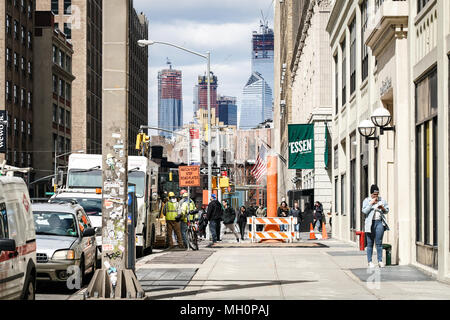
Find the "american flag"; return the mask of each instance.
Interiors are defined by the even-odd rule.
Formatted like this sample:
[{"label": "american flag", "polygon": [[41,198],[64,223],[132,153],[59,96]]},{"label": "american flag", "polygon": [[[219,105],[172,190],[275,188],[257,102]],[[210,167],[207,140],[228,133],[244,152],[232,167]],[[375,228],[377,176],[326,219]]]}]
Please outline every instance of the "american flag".
[{"label": "american flag", "polygon": [[267,172],[267,166],[266,159],[267,149],[263,146],[265,145],[261,145],[257,159],[255,165],[251,171],[251,174],[255,177],[256,181],[259,181]]}]

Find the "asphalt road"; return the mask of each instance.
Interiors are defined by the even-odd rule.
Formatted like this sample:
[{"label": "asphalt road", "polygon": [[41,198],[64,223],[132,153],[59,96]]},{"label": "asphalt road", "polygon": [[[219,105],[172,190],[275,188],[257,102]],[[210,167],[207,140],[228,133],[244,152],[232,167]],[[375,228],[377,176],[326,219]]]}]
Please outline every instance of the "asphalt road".
[{"label": "asphalt road", "polygon": [[[72,295],[79,291],[78,289],[70,290],[67,287],[66,283],[62,282],[38,281],[36,287],[36,300],[68,300],[70,297]],[[86,288],[89,284],[89,283],[92,278],[93,274],[89,274],[91,275],[86,275],[85,279],[85,283],[80,290]]]},{"label": "asphalt road", "polygon": [[[38,281],[36,287],[36,300],[68,300],[71,296],[84,289],[88,286],[92,278],[93,273],[85,276],[85,284],[78,291],[77,289],[73,290],[69,290],[65,282]],[[159,253],[163,251],[162,249],[154,249],[152,253]],[[146,257],[144,257],[137,259],[137,261]]]}]

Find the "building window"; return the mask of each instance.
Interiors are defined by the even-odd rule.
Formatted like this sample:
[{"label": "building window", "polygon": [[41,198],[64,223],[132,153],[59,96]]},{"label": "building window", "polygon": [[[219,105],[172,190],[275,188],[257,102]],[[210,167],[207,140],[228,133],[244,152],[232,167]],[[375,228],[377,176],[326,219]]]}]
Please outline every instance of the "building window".
[{"label": "building window", "polygon": [[6,16],[6,33],[9,35],[11,35],[11,23],[12,19],[11,16],[7,15]]},{"label": "building window", "polygon": [[7,66],[10,67],[11,65],[11,49],[7,48],[6,49],[6,58]]},{"label": "building window", "polygon": [[346,174],[342,174],[344,175],[341,175],[341,211],[341,215],[346,215],[346,200],[345,196],[346,184]]},{"label": "building window", "polygon": [[342,75],[341,80],[342,78],[342,85],[341,83],[342,91],[342,105],[343,107],[346,103],[346,40],[344,39],[345,40],[341,43],[342,59],[342,72],[341,70]]},{"label": "building window", "polygon": [[71,13],[71,2],[73,1],[69,0],[64,0],[64,14],[66,15],[70,15]]},{"label": "building window", "polygon": [[57,76],[53,75],[53,92],[57,94],[58,92],[58,80]]},{"label": "building window", "polygon": [[14,20],[14,37],[16,40],[19,39],[18,23],[18,21],[16,20]]},{"label": "building window", "polygon": [[21,106],[24,107],[25,103],[25,89],[22,88],[21,91]]},{"label": "building window", "polygon": [[26,45],[25,44],[25,40],[26,34],[24,26],[21,26],[21,40],[22,44]]},{"label": "building window", "polygon": [[350,95],[351,95],[355,92],[356,88],[356,18],[354,18],[349,27],[350,31]]},{"label": "building window", "polygon": [[30,92],[28,92],[28,109],[31,109],[32,107],[32,93]]},{"label": "building window", "polygon": [[14,103],[17,104],[18,102],[18,92],[17,92],[18,90],[17,85],[14,85],[13,87],[13,91]]},{"label": "building window", "polygon": [[338,112],[338,104],[339,90],[338,81],[339,77],[338,62],[338,58],[337,53],[334,57],[335,67],[335,113],[337,116]]},{"label": "building window", "polygon": [[60,97],[65,98],[65,83],[62,78],[61,80],[60,78],[59,83],[59,93]]},{"label": "building window", "polygon": [[361,56],[362,60],[361,67],[362,77],[362,81],[363,81],[367,78],[368,74],[368,48],[364,41],[364,35],[367,28],[368,20],[368,7],[367,9],[368,0],[364,0],[361,5],[361,17],[362,21],[361,30]]},{"label": "building window", "polygon": [[18,56],[16,52],[14,52],[14,66],[16,71],[18,71]]},{"label": "building window", "polygon": [[62,126],[64,125],[65,116],[65,112],[63,108],[59,108],[59,125],[63,125]]},{"label": "building window", "polygon": [[430,0],[417,0],[417,13],[419,13],[427,4]]},{"label": "building window", "polygon": [[27,132],[30,137],[32,134],[32,130],[31,123],[28,123],[27,126]]},{"label": "building window", "polygon": [[350,230],[356,230],[356,206],[357,208],[356,199],[356,151],[357,147],[356,142],[356,131],[350,135]]},{"label": "building window", "polygon": [[57,61],[58,51],[57,47],[53,45],[53,63],[55,63],[56,65]]},{"label": "building window", "polygon": [[57,123],[57,105],[55,104],[53,104],[52,113],[52,121],[55,123]]},{"label": "building window", "polygon": [[28,73],[31,78],[32,75],[32,65],[31,61],[28,61]]},{"label": "building window", "polygon": [[71,39],[71,23],[64,23],[64,32],[67,38],[67,39]]},{"label": "building window", "polygon": [[6,81],[6,96],[8,101],[11,101],[11,85],[10,81]]},{"label": "building window", "polygon": [[71,128],[71,113],[70,111],[66,111],[66,126],[67,128]]},{"label": "building window", "polygon": [[422,79],[416,83],[416,88],[415,92],[416,98],[416,185],[416,241],[426,245],[437,246],[438,227],[437,214],[437,191],[438,182],[437,169],[438,148],[437,150],[438,136],[438,123],[437,108],[438,104],[437,73],[437,69],[435,68]]},{"label": "building window", "polygon": [[71,101],[71,85],[70,83],[66,83],[66,97],[65,97],[67,101]]},{"label": "building window", "polygon": [[30,32],[28,32],[28,48],[31,49],[32,49],[32,33]]},{"label": "building window", "polygon": [[56,15],[60,14],[59,13],[59,0],[51,0],[51,11]]}]

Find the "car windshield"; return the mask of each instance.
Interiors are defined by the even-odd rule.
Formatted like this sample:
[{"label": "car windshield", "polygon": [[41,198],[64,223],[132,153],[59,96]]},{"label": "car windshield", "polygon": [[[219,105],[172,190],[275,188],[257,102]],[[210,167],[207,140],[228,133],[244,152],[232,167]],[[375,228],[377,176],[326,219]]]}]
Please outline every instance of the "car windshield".
[{"label": "car windshield", "polygon": [[52,235],[59,236],[78,237],[78,231],[76,225],[77,225],[76,218],[74,214],[59,212],[38,211],[34,211],[33,213],[36,231],[36,235]]},{"label": "car windshield", "polygon": [[131,171],[130,173],[129,171],[128,179],[130,184],[135,184],[136,186],[136,197],[140,198],[144,197],[145,191],[145,173],[141,171]]},{"label": "car windshield", "polygon": [[78,169],[69,170],[68,177],[68,186],[71,188],[101,188],[103,183],[102,182],[102,171],[97,169],[90,169],[82,170]]},{"label": "car windshield", "polygon": [[75,197],[67,198],[61,198],[59,197],[54,200],[59,201],[66,201],[75,200],[84,210],[86,214],[86,215],[93,216],[101,216],[102,212],[102,199],[82,198]]}]

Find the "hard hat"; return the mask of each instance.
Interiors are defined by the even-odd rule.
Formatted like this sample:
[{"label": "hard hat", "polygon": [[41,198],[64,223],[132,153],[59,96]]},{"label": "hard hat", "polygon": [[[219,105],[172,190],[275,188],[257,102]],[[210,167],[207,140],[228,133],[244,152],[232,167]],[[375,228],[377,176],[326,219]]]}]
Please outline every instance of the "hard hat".
[{"label": "hard hat", "polygon": [[185,194],[184,192],[182,196],[184,197],[188,197],[188,193],[186,192]]},{"label": "hard hat", "polygon": [[180,191],[180,195],[183,196],[185,195],[183,194],[187,194],[187,190],[184,189]]},{"label": "hard hat", "polygon": [[175,194],[173,192],[169,192],[168,196],[171,197],[175,197]]}]

